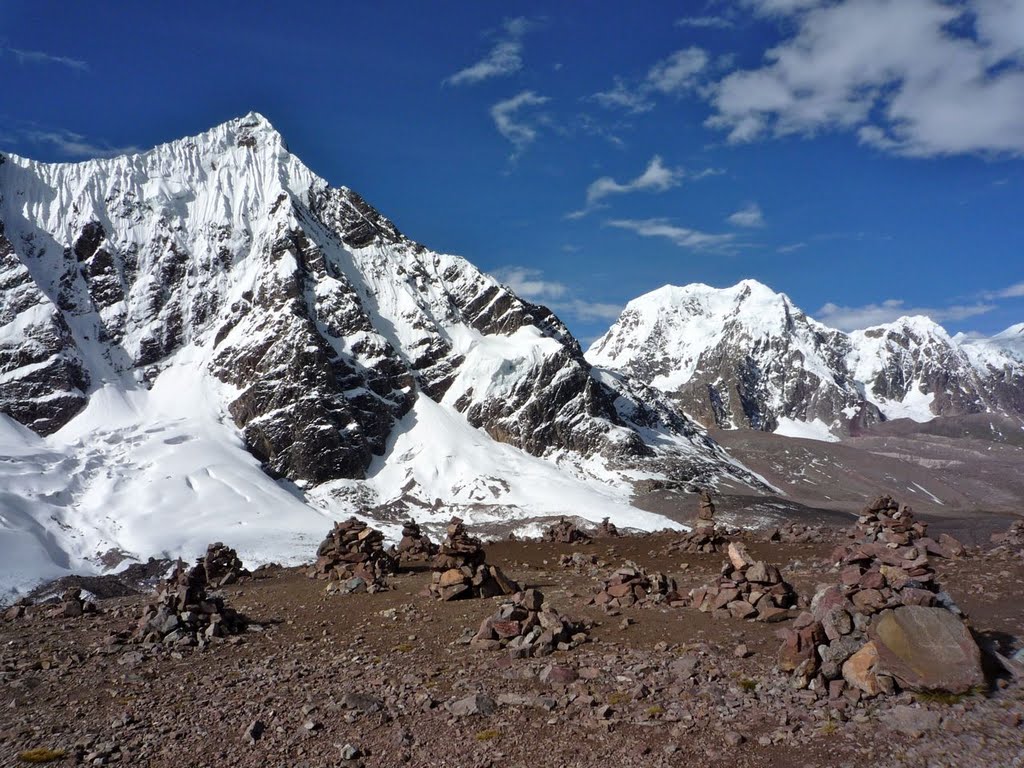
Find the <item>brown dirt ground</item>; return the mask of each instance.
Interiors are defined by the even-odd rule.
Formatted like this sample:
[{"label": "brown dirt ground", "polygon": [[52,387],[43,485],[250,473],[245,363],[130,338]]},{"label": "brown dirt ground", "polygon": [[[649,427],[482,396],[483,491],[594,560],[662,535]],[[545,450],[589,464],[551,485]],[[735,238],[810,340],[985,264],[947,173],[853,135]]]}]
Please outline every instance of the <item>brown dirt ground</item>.
[{"label": "brown dirt ground", "polygon": [[[324,595],[324,583],[308,579],[299,569],[283,569],[225,590],[228,603],[265,628],[201,651],[143,651],[141,646],[108,646],[111,633],[131,628],[145,598],[127,597],[103,601],[101,615],[72,620],[41,618],[0,623],[0,765],[17,765],[20,751],[41,746],[68,751],[56,765],[78,765],[87,754],[104,764],[139,766],[546,766],[855,766],[1024,765],[1024,694],[1019,683],[953,702],[923,701],[922,706],[940,712],[942,727],[920,739],[885,726],[890,701],[824,703],[807,691],[794,691],[774,668],[777,626],[719,619],[689,608],[637,607],[613,617],[586,603],[604,569],[591,574],[558,567],[561,553],[592,552],[613,568],[628,559],[675,576],[682,592],[713,580],[724,555],[665,555],[671,534],[597,540],[585,546],[503,541],[488,545],[488,558],[526,586],[538,587],[563,613],[595,621],[590,643],[547,659],[509,660],[505,653],[473,650],[459,640],[495,610],[496,600],[438,603],[417,594],[430,579],[426,571],[397,575],[391,591],[370,595]],[[1023,559],[975,557],[938,565],[940,577],[978,632],[1024,638]],[[834,545],[765,544],[750,536],[747,543],[755,556],[784,566],[783,574],[804,597],[835,577],[821,561]],[[498,701],[494,714],[453,717],[443,704],[479,691]],[[537,673],[554,660],[591,675],[568,686],[544,685]],[[676,680],[667,672],[669,662],[687,654],[699,658],[695,680]],[[350,692],[378,697],[380,711],[360,711],[345,704]],[[266,728],[255,744],[245,737],[245,728],[258,719]],[[363,757],[345,763],[340,748],[349,743],[361,749]],[[741,642],[754,653],[741,660],[732,653]],[[914,705],[914,696],[902,694],[897,702]],[[730,747],[731,734],[741,734],[743,743]],[[636,622],[622,629],[625,616]]]}]

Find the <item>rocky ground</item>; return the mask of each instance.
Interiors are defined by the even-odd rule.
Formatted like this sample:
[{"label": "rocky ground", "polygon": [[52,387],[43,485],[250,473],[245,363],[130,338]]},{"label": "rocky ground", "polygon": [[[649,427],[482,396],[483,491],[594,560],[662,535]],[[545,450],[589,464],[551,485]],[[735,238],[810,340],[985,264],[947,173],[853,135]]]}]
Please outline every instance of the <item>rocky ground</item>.
[{"label": "rocky ground", "polygon": [[[392,589],[373,593],[330,593],[303,569],[262,569],[217,592],[249,622],[244,633],[213,637],[200,648],[129,641],[152,596],[142,595],[97,599],[96,613],[35,608],[25,617],[0,620],[0,765],[27,765],[21,758],[54,759],[53,765],[208,766],[730,766],[1024,766],[1024,685],[1005,672],[991,677],[986,689],[963,696],[907,693],[872,698],[795,688],[791,675],[777,670],[778,630],[790,623],[747,621],[700,611],[672,597],[641,600],[631,607],[601,607],[593,597],[626,562],[675,582],[675,596],[718,580],[727,554],[681,552],[676,533],[575,542],[502,541],[486,545],[487,560],[573,622],[574,641],[546,656],[520,658],[515,642],[473,640],[484,620],[501,618],[505,596],[444,602],[425,595],[433,575],[423,563],[386,578]],[[976,636],[1010,653],[1024,645],[1024,559],[1016,552],[971,550],[960,560],[933,559],[937,577],[969,619]],[[821,583],[836,583],[839,571],[824,563],[844,535],[836,529],[802,544],[748,532],[742,537],[752,558],[774,563],[805,603]]]}]

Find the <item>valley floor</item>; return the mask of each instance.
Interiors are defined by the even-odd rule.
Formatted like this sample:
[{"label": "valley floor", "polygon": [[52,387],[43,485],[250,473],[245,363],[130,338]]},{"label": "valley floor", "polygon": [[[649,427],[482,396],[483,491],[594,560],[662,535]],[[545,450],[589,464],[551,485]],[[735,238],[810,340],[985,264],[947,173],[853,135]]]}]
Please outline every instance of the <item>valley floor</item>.
[{"label": "valley floor", "polygon": [[[677,578],[681,593],[715,579],[725,555],[667,553],[677,534],[598,539],[586,545],[502,541],[487,546],[488,559],[524,585],[538,588],[562,613],[596,622],[587,644],[540,659],[511,659],[505,651],[472,650],[467,640],[502,599],[441,603],[417,594],[431,579],[425,570],[392,577],[393,590],[375,594],[326,595],[323,582],[308,579],[302,569],[272,569],[223,591],[229,603],[260,627],[201,651],[111,643],[112,634],[132,629],[146,599],[143,595],[100,601],[101,613],[69,620],[38,616],[0,623],[0,765],[17,765],[22,750],[44,747],[68,752],[56,765],[205,766],[657,766],[1024,766],[1024,684],[1004,679],[987,692],[960,698],[908,695],[863,701],[795,689],[775,667],[777,625],[713,618],[692,608],[632,607],[615,616],[587,603],[604,574],[628,560]],[[1018,649],[1024,634],[1024,607],[1020,599],[1024,559],[986,556],[976,550],[967,559],[936,562],[939,578],[982,636],[999,636]],[[801,596],[837,576],[822,562],[835,544],[776,544],[750,533],[746,539],[753,556],[778,564]],[[558,557],[575,552],[595,555],[604,566],[564,568]],[[574,682],[553,685],[542,672],[552,664],[571,667]],[[480,713],[454,714],[465,706]]]}]

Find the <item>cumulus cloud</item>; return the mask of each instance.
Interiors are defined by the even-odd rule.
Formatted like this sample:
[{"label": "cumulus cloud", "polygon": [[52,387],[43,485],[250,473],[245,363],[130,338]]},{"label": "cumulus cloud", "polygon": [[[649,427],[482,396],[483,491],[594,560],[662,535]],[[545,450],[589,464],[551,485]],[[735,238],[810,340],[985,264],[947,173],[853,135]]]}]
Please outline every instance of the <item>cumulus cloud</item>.
[{"label": "cumulus cloud", "polygon": [[906,156],[929,156],[971,153],[1024,153],[1024,8],[1022,0],[966,0],[956,3],[933,0],[746,0],[759,14],[784,16],[791,34],[766,53],[763,67],[732,72],[708,89],[714,112],[707,125],[727,132],[729,142],[748,142],[766,137],[840,130],[853,132],[861,143]]},{"label": "cumulus cloud", "polygon": [[664,165],[661,156],[655,155],[641,174],[632,180],[621,183],[608,176],[598,178],[588,186],[586,194],[586,208],[567,214],[567,218],[574,219],[581,218],[591,211],[605,198],[612,195],[644,191],[662,192],[677,186],[681,183],[684,173],[681,168],[670,168]]},{"label": "cumulus cloud", "polygon": [[764,226],[765,222],[761,208],[757,203],[750,203],[743,208],[735,212],[728,217],[729,222],[737,226],[751,228],[755,228]]},{"label": "cumulus cloud", "polygon": [[0,46],[0,53],[8,53],[12,55],[22,64],[30,63],[57,64],[79,71],[88,71],[88,64],[84,61],[68,57],[54,55],[39,51],[18,49],[7,46]]},{"label": "cumulus cloud", "polygon": [[536,139],[537,133],[535,126],[519,114],[520,110],[544,104],[551,100],[547,97],[538,95],[532,91],[523,91],[515,96],[498,102],[491,107],[490,112],[492,118],[499,133],[512,143],[515,148],[514,157],[518,156],[524,149]]},{"label": "cumulus cloud", "polygon": [[648,111],[654,107],[653,97],[657,95],[679,94],[695,89],[699,82],[699,76],[707,67],[709,60],[707,52],[697,46],[675,51],[666,58],[655,63],[643,79],[637,82],[631,82],[616,76],[612,90],[595,93],[591,98],[603,106],[610,108],[618,108],[637,113]]},{"label": "cumulus cloud", "polygon": [[473,84],[492,78],[513,74],[522,68],[523,37],[529,26],[529,22],[525,18],[520,17],[504,21],[503,28],[504,34],[483,59],[457,72],[444,80],[445,84],[456,85]]},{"label": "cumulus cloud", "polygon": [[832,327],[847,331],[862,329],[891,322],[905,316],[924,315],[939,323],[950,321],[957,321],[984,314],[993,310],[995,305],[988,303],[977,303],[966,305],[954,305],[943,307],[927,307],[907,306],[904,300],[890,299],[882,302],[860,306],[842,306],[830,302],[822,306],[815,315],[818,320]]},{"label": "cumulus cloud", "polygon": [[641,220],[631,219],[616,219],[605,222],[606,226],[629,230],[643,237],[654,237],[667,239],[679,247],[697,251],[719,249],[734,242],[735,238],[734,234],[716,234],[708,233],[675,225],[665,218],[650,218]]}]

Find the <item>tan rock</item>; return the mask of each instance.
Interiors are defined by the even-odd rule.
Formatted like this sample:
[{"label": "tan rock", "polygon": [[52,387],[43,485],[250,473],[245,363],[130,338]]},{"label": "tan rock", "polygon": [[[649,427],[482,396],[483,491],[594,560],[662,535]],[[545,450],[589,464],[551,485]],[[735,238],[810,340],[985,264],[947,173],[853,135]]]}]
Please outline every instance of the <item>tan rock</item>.
[{"label": "tan rock", "polygon": [[842,665],[842,675],[847,684],[862,691],[866,696],[876,696],[882,691],[875,672],[878,659],[878,652],[874,643],[869,641]]}]

